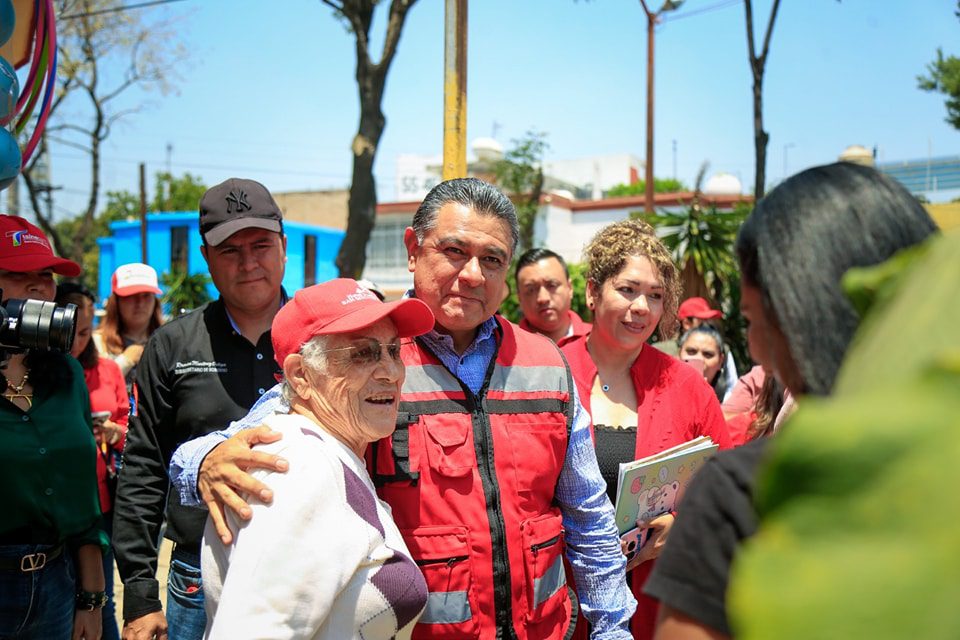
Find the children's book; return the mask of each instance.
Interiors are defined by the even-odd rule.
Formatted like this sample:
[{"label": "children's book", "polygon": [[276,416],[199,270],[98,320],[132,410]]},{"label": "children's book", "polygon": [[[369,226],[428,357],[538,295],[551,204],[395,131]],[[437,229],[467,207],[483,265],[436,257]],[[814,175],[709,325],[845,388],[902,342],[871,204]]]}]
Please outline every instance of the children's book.
[{"label": "children's book", "polygon": [[[651,456],[619,465],[617,497],[615,507],[617,527],[621,535],[637,528],[637,520],[647,520],[675,509],[694,474],[717,451],[717,446],[709,436],[702,436]],[[647,536],[642,534],[640,540],[645,541]]]}]

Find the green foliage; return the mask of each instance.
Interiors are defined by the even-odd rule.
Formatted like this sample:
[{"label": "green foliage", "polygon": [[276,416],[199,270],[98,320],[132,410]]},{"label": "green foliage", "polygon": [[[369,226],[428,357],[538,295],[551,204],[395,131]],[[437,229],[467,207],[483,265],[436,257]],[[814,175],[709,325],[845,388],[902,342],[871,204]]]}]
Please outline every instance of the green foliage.
[{"label": "green foliage", "polygon": [[511,140],[512,146],[494,168],[497,181],[501,188],[512,197],[516,208],[520,230],[520,241],[517,251],[518,255],[533,245],[533,229],[544,179],[542,168],[543,155],[549,147],[545,140],[547,134],[530,129],[522,138]]},{"label": "green foliage", "polygon": [[[917,77],[919,88],[925,91],[942,93],[946,96],[947,122],[955,128],[960,129],[960,58],[953,55],[945,57],[941,49],[937,48],[937,59],[927,65],[928,75],[922,75]],[[958,0],[956,15],[960,19],[960,0]]]},{"label": "green foliage", "polygon": [[739,311],[740,290],[739,271],[733,248],[738,230],[752,209],[748,203],[740,203],[730,211],[722,211],[713,206],[705,210],[696,199],[687,209],[677,212],[663,211],[651,213],[633,212],[630,217],[646,221],[654,227],[680,269],[688,274],[692,271],[696,282],[685,282],[682,297],[702,295],[716,299],[723,308],[725,319],[723,325],[724,337],[733,354],[739,370],[746,370],[750,361],[745,340],[745,323]]},{"label": "green foliage", "polygon": [[960,637],[960,581],[960,546],[956,542],[956,524],[960,519],[957,462],[960,456],[960,355],[953,319],[960,313],[960,233],[935,238],[926,252],[912,252],[912,261],[900,255],[873,276],[857,275],[865,288],[876,289],[878,283],[898,283],[895,294],[876,297],[845,360],[833,397],[827,400],[802,399],[800,409],[771,444],[767,463],[755,496],[761,520],[759,532],[738,554],[728,598],[737,638],[875,638],[950,639]]},{"label": "green foliage", "polygon": [[167,172],[157,172],[155,180],[155,195],[149,207],[150,212],[196,211],[198,207],[200,199],[207,189],[206,185],[201,182],[198,177],[194,176],[188,172],[181,177],[176,177]]},{"label": "green foliage", "polygon": [[210,297],[205,286],[211,282],[210,276],[203,273],[187,274],[181,270],[176,268],[161,275],[161,281],[166,292],[163,297],[162,301],[169,306],[171,315],[175,317],[190,311],[210,301]]},{"label": "green foliage", "polygon": [[[573,293],[571,307],[584,321],[591,322],[592,315],[586,304],[585,296],[586,282],[586,264],[568,264]],[[508,280],[510,288],[510,294],[500,307],[500,313],[505,317],[514,322],[520,322],[521,314],[517,293],[517,285],[515,279],[512,275]],[[510,269],[511,274],[515,273],[515,262]]]},{"label": "green foliage", "polygon": [[[606,197],[639,196],[645,194],[645,180],[640,180],[631,184],[619,184],[612,187],[606,192]],[[671,178],[658,178],[654,177],[654,193],[670,193],[685,192],[689,191],[689,187],[681,181]]]}]

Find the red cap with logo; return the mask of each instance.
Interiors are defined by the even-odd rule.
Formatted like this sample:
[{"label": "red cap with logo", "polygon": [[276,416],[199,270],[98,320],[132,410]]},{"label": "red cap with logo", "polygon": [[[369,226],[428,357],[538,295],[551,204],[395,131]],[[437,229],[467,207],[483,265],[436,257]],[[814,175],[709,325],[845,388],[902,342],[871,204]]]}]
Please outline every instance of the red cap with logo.
[{"label": "red cap with logo", "polygon": [[678,317],[682,319],[687,318],[709,319],[722,318],[723,314],[721,311],[712,309],[707,301],[701,297],[692,297],[683,301],[680,305],[678,311]]},{"label": "red cap with logo", "polygon": [[400,338],[410,337],[423,334],[433,328],[435,321],[433,313],[425,303],[415,298],[409,298],[387,303],[381,302],[376,295],[352,279],[339,278],[327,282],[302,289],[278,311],[272,324],[271,332],[275,359],[281,366],[288,355],[298,353],[302,346],[314,336],[353,332],[369,326],[388,316],[394,322]]},{"label": "red cap with logo", "polygon": [[81,274],[81,266],[70,260],[58,257],[54,253],[48,240],[42,230],[20,217],[9,215],[0,215],[0,269],[15,272],[25,272],[49,269],[62,276],[75,277]]}]

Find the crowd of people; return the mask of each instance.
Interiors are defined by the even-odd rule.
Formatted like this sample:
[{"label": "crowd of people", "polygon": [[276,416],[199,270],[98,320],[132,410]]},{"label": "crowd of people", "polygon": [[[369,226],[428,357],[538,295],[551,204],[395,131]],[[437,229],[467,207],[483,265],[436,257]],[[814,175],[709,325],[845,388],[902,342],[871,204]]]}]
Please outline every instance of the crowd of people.
[{"label": "crowd of people", "polygon": [[[903,188],[870,168],[842,163],[802,171],[759,201],[738,235],[736,251],[742,270],[741,305],[753,367],[740,378],[720,325],[725,313],[703,297],[684,298],[677,266],[652,226],[630,219],[603,227],[584,248],[586,321],[572,310],[574,291],[565,259],[546,247],[515,255],[520,235],[515,207],[496,187],[474,178],[443,181],[426,195],[404,236],[414,286],[399,300],[387,301],[374,284],[341,278],[288,294],[281,285],[287,257],[282,213],[264,184],[235,177],[209,189],[198,203],[202,252],[220,298],[164,324],[156,271],[146,264],[121,265],[114,274],[105,317],[93,331],[95,296],[78,283],[53,279],[79,277],[81,265],[56,257],[42,232],[24,219],[1,215],[0,278],[4,298],[31,298],[76,307],[76,334],[69,354],[4,344],[6,388],[0,403],[0,472],[13,504],[0,527],[0,638],[119,638],[126,640],[225,638],[594,638],[689,639],[731,636],[724,600],[734,553],[757,529],[751,498],[758,468],[773,437],[807,396],[827,395],[860,320],[840,285],[847,269],[879,264],[936,232],[925,210]],[[707,435],[721,451],[698,472],[678,508],[635,523],[652,533],[628,564],[614,515],[619,466]],[[164,610],[156,576],[161,535],[174,542]],[[514,325],[499,313],[512,267],[522,320]],[[113,557],[124,587],[121,631],[113,621]]]}]

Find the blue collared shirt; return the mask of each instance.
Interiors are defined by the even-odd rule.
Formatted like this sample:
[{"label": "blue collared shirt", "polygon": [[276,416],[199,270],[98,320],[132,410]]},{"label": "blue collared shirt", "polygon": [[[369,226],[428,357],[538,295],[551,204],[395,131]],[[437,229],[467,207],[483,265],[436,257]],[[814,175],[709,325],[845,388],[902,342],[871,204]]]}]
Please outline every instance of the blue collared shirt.
[{"label": "blue collared shirt", "polygon": [[[565,461],[558,479],[555,498],[562,513],[566,544],[566,554],[573,570],[582,612],[593,626],[592,639],[599,640],[619,638],[630,639],[629,621],[637,605],[626,583],[626,560],[621,552],[613,508],[606,494],[606,485],[600,473],[590,432],[590,418],[579,399],[574,386],[575,411]],[[271,414],[287,412],[288,406],[280,394],[280,384],[265,393],[242,420],[232,423],[228,428],[185,443],[175,453],[170,464],[170,475],[179,492],[182,504],[201,506],[196,490],[197,475],[203,459],[216,445],[241,430],[258,426]],[[462,355],[455,352],[452,337],[432,331],[421,338],[448,369],[477,395],[482,385],[487,370],[497,351],[496,320],[492,317],[478,327],[478,335]]]}]

